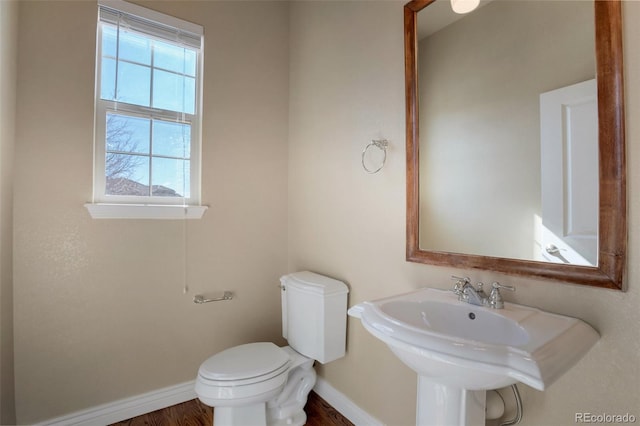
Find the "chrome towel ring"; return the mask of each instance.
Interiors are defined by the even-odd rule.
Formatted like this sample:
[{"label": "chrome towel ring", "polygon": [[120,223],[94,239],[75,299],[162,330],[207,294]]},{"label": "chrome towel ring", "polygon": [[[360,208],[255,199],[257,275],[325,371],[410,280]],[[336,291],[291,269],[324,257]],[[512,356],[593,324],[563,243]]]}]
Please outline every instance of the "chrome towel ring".
[{"label": "chrome towel ring", "polygon": [[[387,152],[388,142],[385,138],[381,140],[373,140],[363,149],[362,154],[362,165],[364,169],[367,173],[373,174],[379,172],[383,167],[386,161],[387,156]],[[383,151],[383,157],[381,163],[379,167],[374,169],[367,167],[365,160],[365,156],[367,152],[371,147],[375,147]]]}]

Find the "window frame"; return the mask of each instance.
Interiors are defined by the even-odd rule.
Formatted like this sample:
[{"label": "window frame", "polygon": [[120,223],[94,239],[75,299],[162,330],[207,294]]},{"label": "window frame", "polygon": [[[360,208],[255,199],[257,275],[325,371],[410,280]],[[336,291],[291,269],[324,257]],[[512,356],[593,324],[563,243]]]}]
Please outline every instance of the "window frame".
[{"label": "window frame", "polygon": [[[114,206],[121,206],[125,209],[115,209],[117,217],[128,217],[125,211],[127,206],[133,206],[134,216],[140,218],[141,206],[156,207],[149,210],[151,218],[158,218],[158,207],[172,207],[178,217],[191,216],[186,207],[200,207],[201,191],[202,91],[204,57],[203,52],[203,30],[201,26],[149,9],[119,0],[98,0],[99,9],[104,7],[150,22],[200,36],[200,49],[183,43],[183,46],[196,51],[195,100],[194,113],[192,114],[130,104],[121,101],[101,99],[102,73],[102,47],[103,27],[113,25],[102,21],[99,13],[97,22],[96,61],[96,73],[94,99],[94,160],[93,201],[86,206],[93,217],[101,217],[114,211]],[[159,196],[106,195],[106,161],[107,149],[106,138],[107,116],[110,112],[126,116],[186,124],[190,124],[189,185],[189,198],[184,195],[180,197]],[[175,45],[180,44],[161,36],[156,36],[132,28],[128,30],[147,38]],[[163,158],[150,152],[144,156],[151,158]],[[169,218],[166,213],[160,213],[161,218]],[[153,185],[152,177],[150,173],[149,187]],[[194,209],[204,213],[205,208]],[[109,206],[101,210],[100,205]],[[100,209],[102,213],[95,214]],[[151,69],[155,69],[152,62]]]}]

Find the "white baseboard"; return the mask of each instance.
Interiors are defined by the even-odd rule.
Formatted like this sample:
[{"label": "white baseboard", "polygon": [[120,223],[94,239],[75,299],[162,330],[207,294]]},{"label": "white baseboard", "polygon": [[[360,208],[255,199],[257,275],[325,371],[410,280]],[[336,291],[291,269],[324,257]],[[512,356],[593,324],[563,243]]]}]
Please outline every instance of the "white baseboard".
[{"label": "white baseboard", "polygon": [[316,393],[345,417],[357,426],[384,426],[384,424],[358,406],[346,396],[332,386],[326,381],[322,377],[318,377],[315,385],[313,389]]},{"label": "white baseboard", "polygon": [[[194,380],[177,385],[168,387],[140,395],[116,401],[73,413],[39,423],[35,426],[101,426],[125,420],[190,400],[195,399]],[[357,426],[383,426],[382,422],[370,415],[322,378],[318,376],[314,391],[345,417]]]},{"label": "white baseboard", "polygon": [[197,398],[194,388],[195,380],[184,383],[168,387],[137,396],[116,401],[73,413],[36,424],[41,425],[69,426],[71,425],[86,426],[102,426],[121,421],[144,414]]}]

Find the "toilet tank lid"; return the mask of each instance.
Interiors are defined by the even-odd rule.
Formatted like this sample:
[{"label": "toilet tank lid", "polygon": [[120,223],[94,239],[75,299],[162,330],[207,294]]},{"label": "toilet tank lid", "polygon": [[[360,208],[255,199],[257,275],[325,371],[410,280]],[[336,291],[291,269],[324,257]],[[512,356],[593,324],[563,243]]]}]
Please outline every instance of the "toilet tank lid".
[{"label": "toilet tank lid", "polygon": [[289,274],[281,277],[280,281],[285,287],[292,286],[300,290],[325,295],[341,294],[348,293],[348,287],[341,281],[308,271],[302,271]]}]

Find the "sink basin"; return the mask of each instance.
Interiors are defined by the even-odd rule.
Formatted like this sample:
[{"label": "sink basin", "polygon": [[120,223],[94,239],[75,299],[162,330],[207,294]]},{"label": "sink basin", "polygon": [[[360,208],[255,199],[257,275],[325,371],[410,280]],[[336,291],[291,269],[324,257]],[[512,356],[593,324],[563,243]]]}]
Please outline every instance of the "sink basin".
[{"label": "sink basin", "polygon": [[[464,303],[456,304],[447,303],[450,298],[435,292],[433,299],[420,301],[394,300],[378,305],[380,309],[386,316],[396,320],[396,324],[401,323],[429,332],[443,334],[454,338],[471,340],[498,345],[521,345],[527,343],[529,336],[525,328],[506,311],[506,315],[501,315],[486,309],[473,309],[475,306]],[[443,300],[434,300],[436,296],[442,296]]]},{"label": "sink basin", "polygon": [[[480,420],[480,413],[484,416],[484,392],[520,382],[539,390],[544,390],[574,365],[599,339],[598,333],[590,326],[578,319],[550,313],[534,308],[505,302],[503,309],[493,309],[461,302],[453,292],[427,288],[417,291],[359,304],[349,309],[349,315],[360,319],[365,329],[388,345],[395,355],[419,375],[418,424],[484,424],[484,417]],[[442,395],[453,396],[455,407],[424,407],[423,397],[442,399]],[[434,419],[433,412],[439,410],[457,411],[456,416],[462,413],[462,418],[453,419],[446,414]],[[478,400],[475,408],[457,406],[468,404],[470,400]],[[478,413],[470,414],[472,419],[464,417],[465,410]],[[425,421],[424,412],[429,412]]]},{"label": "sink basin", "polygon": [[598,332],[582,321],[574,318],[553,314],[534,308],[505,302],[504,309],[491,309],[458,301],[456,295],[449,291],[426,288],[409,293],[359,304],[349,309],[349,315],[360,318],[363,325],[369,332],[387,344],[395,354],[419,374],[430,376],[444,383],[475,390],[500,388],[517,382],[521,382],[542,391],[575,364],[599,339]]}]

